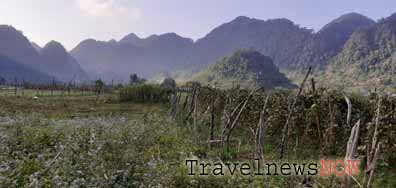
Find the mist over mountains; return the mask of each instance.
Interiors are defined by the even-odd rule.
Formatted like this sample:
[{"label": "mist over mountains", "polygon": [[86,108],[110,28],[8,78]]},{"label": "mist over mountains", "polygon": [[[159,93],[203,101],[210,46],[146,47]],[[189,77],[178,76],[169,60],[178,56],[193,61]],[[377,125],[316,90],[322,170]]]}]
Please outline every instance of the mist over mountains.
[{"label": "mist over mountains", "polygon": [[[271,58],[274,65],[291,79],[298,79],[310,65],[323,79],[338,80],[348,78],[351,86],[355,83],[354,78],[360,82],[366,82],[382,84],[396,84],[393,79],[396,55],[396,16],[392,15],[377,22],[367,17],[357,13],[349,13],[335,19],[316,32],[310,29],[305,28],[285,18],[277,19],[263,20],[240,16],[215,28],[204,37],[196,41],[189,38],[185,38],[174,33],[169,33],[142,38],[132,33],[119,40],[99,41],[92,39],[84,40],[68,53],[59,42],[51,42],[44,47],[40,47],[23,36],[21,32],[9,26],[0,26],[0,55],[6,57],[26,69],[33,69],[45,77],[54,76],[63,82],[71,79],[86,80],[101,78],[108,81],[115,80],[127,81],[130,74],[134,73],[147,78],[163,73],[185,72],[188,77],[205,69],[223,57],[231,54],[241,49],[251,49]],[[382,79],[377,79],[379,75]]]},{"label": "mist over mountains", "polygon": [[66,50],[60,43],[52,42],[48,43],[44,48],[39,47],[38,45],[30,42],[22,33],[11,26],[2,25],[0,28],[0,56],[3,57],[0,62],[3,66],[8,67],[8,73],[0,74],[1,77],[5,78],[11,82],[16,78],[19,82],[23,80],[31,82],[47,82],[54,79],[64,82],[72,81],[82,81],[88,79],[88,75],[81,68],[79,64]]}]

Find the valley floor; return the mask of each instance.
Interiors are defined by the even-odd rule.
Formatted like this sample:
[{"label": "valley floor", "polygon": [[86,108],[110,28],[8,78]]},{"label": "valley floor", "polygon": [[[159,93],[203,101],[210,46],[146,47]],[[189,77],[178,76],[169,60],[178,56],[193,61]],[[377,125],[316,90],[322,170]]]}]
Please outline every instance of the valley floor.
[{"label": "valley floor", "polygon": [[[215,177],[189,176],[185,160],[193,158],[209,161],[219,161],[218,154],[219,150],[207,144],[209,130],[203,126],[192,127],[189,123],[181,124],[171,120],[168,115],[168,104],[159,104],[119,103],[116,94],[106,94],[97,100],[95,95],[85,96],[76,95],[66,96],[59,95],[32,97],[37,95],[33,92],[22,96],[0,96],[0,187],[249,187],[302,187],[311,183],[317,187],[338,186],[341,180],[335,177],[315,177],[307,183],[305,178],[296,176],[286,177],[281,176],[267,177],[259,177],[225,176]],[[249,138],[242,137],[236,150],[229,151],[231,156],[237,156],[236,160],[249,160],[251,145]],[[386,176],[382,170],[376,187],[391,187],[396,184],[395,180],[395,171],[390,169]],[[317,151],[313,148],[304,148],[292,151],[301,155],[297,160],[311,155],[313,161],[317,159],[312,153]],[[265,150],[267,159],[276,159],[274,145],[267,144]]]}]

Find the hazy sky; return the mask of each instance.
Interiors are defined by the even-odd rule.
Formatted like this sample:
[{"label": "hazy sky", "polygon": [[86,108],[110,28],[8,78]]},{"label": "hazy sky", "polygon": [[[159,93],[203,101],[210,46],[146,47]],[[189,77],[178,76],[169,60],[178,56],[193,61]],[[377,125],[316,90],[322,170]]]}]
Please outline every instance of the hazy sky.
[{"label": "hazy sky", "polygon": [[343,14],[351,12],[358,12],[376,20],[396,12],[396,0],[0,0],[0,24],[12,25],[23,32],[29,39],[42,45],[51,40],[56,40],[63,43],[70,50],[81,41],[88,38],[92,38],[100,40],[119,39],[132,32],[142,37],[169,32],[175,32],[183,36],[195,39],[203,37],[211,30],[222,23],[227,22],[241,15],[263,19],[278,18],[282,17],[290,19],[301,26],[318,30],[326,23]]}]

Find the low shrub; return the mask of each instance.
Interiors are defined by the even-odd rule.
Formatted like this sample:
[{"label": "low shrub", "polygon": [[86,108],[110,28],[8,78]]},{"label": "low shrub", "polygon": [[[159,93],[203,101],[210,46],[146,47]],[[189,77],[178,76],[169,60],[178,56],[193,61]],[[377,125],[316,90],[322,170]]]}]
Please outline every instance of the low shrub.
[{"label": "low shrub", "polygon": [[121,89],[120,90],[119,95],[121,103],[122,102],[135,102],[144,103],[148,102],[153,103],[165,103],[169,102],[170,98],[171,91],[159,85],[147,84],[138,84],[140,85],[127,86]]}]

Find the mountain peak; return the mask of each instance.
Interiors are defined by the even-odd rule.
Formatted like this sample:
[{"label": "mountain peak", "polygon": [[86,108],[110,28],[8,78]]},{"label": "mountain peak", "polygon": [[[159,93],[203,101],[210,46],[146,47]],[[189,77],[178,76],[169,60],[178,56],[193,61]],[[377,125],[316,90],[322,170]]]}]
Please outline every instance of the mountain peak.
[{"label": "mountain peak", "polygon": [[135,43],[141,40],[143,40],[134,33],[131,33],[122,38],[119,42],[122,43]]},{"label": "mountain peak", "polygon": [[64,47],[60,42],[55,41],[51,41],[45,45],[42,50],[43,51],[49,50],[54,51],[67,53],[66,49]]},{"label": "mountain peak", "polygon": [[68,52],[67,51],[62,44],[56,41],[51,41],[45,45],[40,51],[40,54],[44,57],[59,57],[60,59],[69,56]]},{"label": "mountain peak", "polygon": [[352,34],[356,31],[363,28],[368,28],[375,25],[375,21],[363,15],[356,13],[349,13],[341,16],[335,19],[323,27],[317,34],[317,35],[320,40],[320,48],[327,53],[336,53],[340,51],[343,47]]},{"label": "mountain peak", "polygon": [[116,44],[118,42],[114,39],[111,39],[107,42],[111,44]]},{"label": "mountain peak", "polygon": [[252,18],[245,16],[239,16],[230,22],[229,23],[237,24],[250,23],[263,24],[261,23],[276,24],[283,24],[294,25],[294,22],[288,19],[284,18],[279,18],[264,20],[253,18]]},{"label": "mountain peak", "polygon": [[23,33],[12,26],[8,25],[0,25],[0,53],[21,63],[26,64],[40,64],[39,56],[37,51],[33,48],[31,43],[27,37],[23,35]]},{"label": "mountain peak", "polygon": [[142,41],[145,41],[146,45],[148,44],[152,45],[154,44],[165,43],[169,43],[182,42],[186,44],[193,44],[193,40],[189,38],[185,38],[173,32],[169,33],[165,33],[160,35],[152,35],[145,39],[142,39]]},{"label": "mountain peak", "polygon": [[[30,43],[27,38],[23,35],[22,31],[18,30],[12,26],[10,25],[0,25],[0,36],[5,39],[11,40],[18,40],[18,42]],[[3,39],[2,42],[4,42]]]},{"label": "mountain peak", "polygon": [[235,18],[234,21],[247,21],[252,19],[246,16],[239,16]]},{"label": "mountain peak", "polygon": [[185,39],[185,38],[173,32],[169,32],[171,33],[165,33],[161,35],[157,36],[160,38],[173,39]]},{"label": "mountain peak", "polygon": [[22,31],[18,30],[14,27],[11,25],[0,25],[0,31],[3,32],[13,33],[17,33],[21,35],[23,35]]},{"label": "mountain peak", "polygon": [[349,13],[347,13],[343,15],[340,16],[339,19],[347,19],[356,18],[360,18],[369,19],[369,18],[359,13],[353,12]]},{"label": "mountain peak", "polygon": [[319,32],[326,30],[337,25],[347,25],[352,26],[367,27],[375,24],[375,21],[363,15],[358,13],[352,12],[353,13],[348,13],[341,16],[335,19],[328,24],[323,27]]}]

